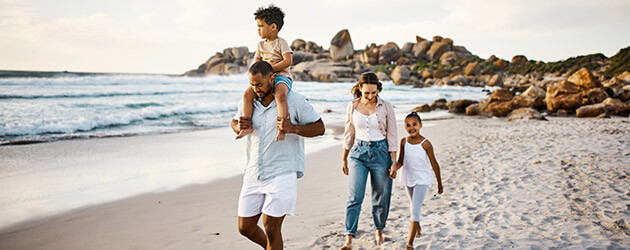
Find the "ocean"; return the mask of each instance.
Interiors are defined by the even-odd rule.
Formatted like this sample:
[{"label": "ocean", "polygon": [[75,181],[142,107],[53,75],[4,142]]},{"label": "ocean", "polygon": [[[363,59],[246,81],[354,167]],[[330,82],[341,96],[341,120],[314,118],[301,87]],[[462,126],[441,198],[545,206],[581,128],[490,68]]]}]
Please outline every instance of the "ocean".
[{"label": "ocean", "polygon": [[[249,86],[247,75],[188,77],[164,75],[5,71],[0,71],[0,209],[0,229],[27,220],[57,214],[88,206],[101,204],[137,195],[170,190],[193,184],[201,184],[243,173],[245,140],[235,141],[228,124],[235,113],[243,91]],[[346,104],[353,99],[349,92],[354,83],[295,82],[292,90],[305,95],[329,128],[324,136],[306,139],[306,154],[341,144],[339,130],[344,124]],[[411,86],[397,86],[390,81],[383,83],[382,97],[394,104],[399,122],[413,107],[442,98],[449,100],[462,99],[482,99],[487,95],[483,88],[446,86],[425,88],[415,88]],[[445,110],[421,114],[423,119],[450,116]]]},{"label": "ocean", "polygon": [[[242,93],[248,85],[247,75],[192,77],[186,77],[163,75],[48,72],[0,71],[0,145],[56,141],[57,140],[164,133],[229,126],[230,119],[236,111]],[[448,86],[424,88],[415,88],[411,86],[396,86],[390,81],[385,83],[381,96],[394,104],[402,114],[420,104],[429,103],[440,98],[451,100],[468,98],[477,100],[485,97],[486,93],[477,87],[458,87]],[[346,103],[352,100],[350,92],[353,83],[294,82],[293,90],[306,96],[318,112],[329,110],[333,112],[322,114],[326,124],[343,122]],[[425,116],[444,116],[445,112],[432,112]]]}]

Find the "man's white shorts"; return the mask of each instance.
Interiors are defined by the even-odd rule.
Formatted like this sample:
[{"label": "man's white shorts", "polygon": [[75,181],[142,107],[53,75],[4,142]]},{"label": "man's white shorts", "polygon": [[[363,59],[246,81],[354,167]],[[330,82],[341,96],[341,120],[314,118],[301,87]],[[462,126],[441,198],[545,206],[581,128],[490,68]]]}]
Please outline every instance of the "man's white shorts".
[{"label": "man's white shorts", "polygon": [[297,175],[294,171],[293,173],[284,174],[265,181],[244,177],[238,205],[238,217],[250,217],[255,216],[261,213],[274,217],[281,217],[285,215],[294,215],[296,207],[297,185]]}]

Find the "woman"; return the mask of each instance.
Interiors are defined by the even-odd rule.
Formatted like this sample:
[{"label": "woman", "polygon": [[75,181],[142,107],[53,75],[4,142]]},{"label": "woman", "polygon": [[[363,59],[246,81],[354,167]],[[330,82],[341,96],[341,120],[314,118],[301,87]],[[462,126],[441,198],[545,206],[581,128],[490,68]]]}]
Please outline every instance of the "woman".
[{"label": "woman", "polygon": [[374,72],[362,73],[358,83],[350,90],[356,99],[347,105],[347,118],[345,124],[344,140],[345,139],[342,164],[342,172],[348,176],[348,200],[346,204],[346,216],[345,220],[346,234],[346,244],[340,249],[350,249],[353,238],[357,231],[359,216],[365,192],[368,173],[370,177],[370,181],[372,188],[372,215],[376,232],[376,244],[380,246],[383,242],[382,230],[385,226],[389,210],[392,185],[392,181],[389,176],[389,171],[396,163],[391,161],[396,158],[396,153],[398,149],[396,121],[393,106],[388,102],[382,99],[378,95],[383,88]]}]

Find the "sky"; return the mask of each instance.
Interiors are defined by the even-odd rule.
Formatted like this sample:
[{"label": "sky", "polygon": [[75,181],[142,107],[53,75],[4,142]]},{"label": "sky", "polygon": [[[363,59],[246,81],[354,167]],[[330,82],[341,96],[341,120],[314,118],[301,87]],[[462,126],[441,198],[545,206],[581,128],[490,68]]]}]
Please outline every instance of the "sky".
[{"label": "sky", "polygon": [[152,0],[0,0],[0,70],[23,70],[179,74],[197,67],[217,52],[229,47],[246,46],[252,51],[259,39],[253,14],[257,8],[272,3],[282,8],[286,15],[285,24],[279,35],[290,43],[297,38],[315,42],[325,48],[330,47],[330,41],[339,30],[349,29],[355,50],[364,48],[371,43],[384,44],[391,41],[402,47],[405,42],[415,42],[415,35],[430,39],[435,35],[451,38],[455,44],[464,46],[472,53],[482,58],[492,55],[509,60],[515,55],[526,55],[530,60],[557,61],[580,55],[599,53],[611,57],[621,49],[630,46],[630,0],[486,0],[482,1],[464,0],[392,0],[384,1],[352,0],[278,1]]}]

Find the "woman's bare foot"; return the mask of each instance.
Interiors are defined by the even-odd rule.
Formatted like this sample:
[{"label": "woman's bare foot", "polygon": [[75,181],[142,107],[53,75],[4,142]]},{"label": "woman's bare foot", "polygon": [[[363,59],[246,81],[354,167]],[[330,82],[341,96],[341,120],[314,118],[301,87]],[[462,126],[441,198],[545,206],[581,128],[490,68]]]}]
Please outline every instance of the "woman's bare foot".
[{"label": "woman's bare foot", "polygon": [[278,130],[277,135],[275,139],[275,141],[284,141],[285,139],[285,133],[281,131],[279,131]]},{"label": "woman's bare foot", "polygon": [[383,244],[384,240],[383,234],[382,231],[378,231],[378,229],[375,234],[375,235],[376,244],[380,246],[381,245]]},{"label": "woman's bare foot", "polygon": [[352,238],[354,236],[350,235],[347,235],[346,237],[346,241],[344,245],[344,246],[341,247],[340,250],[351,250]]},{"label": "woman's bare foot", "polygon": [[406,245],[406,250],[413,250],[414,249],[413,245],[409,244]]},{"label": "woman's bare foot", "polygon": [[242,138],[247,135],[252,133],[253,131],[253,129],[252,128],[248,128],[246,129],[242,129],[239,133],[235,139],[237,139],[237,140]]}]

